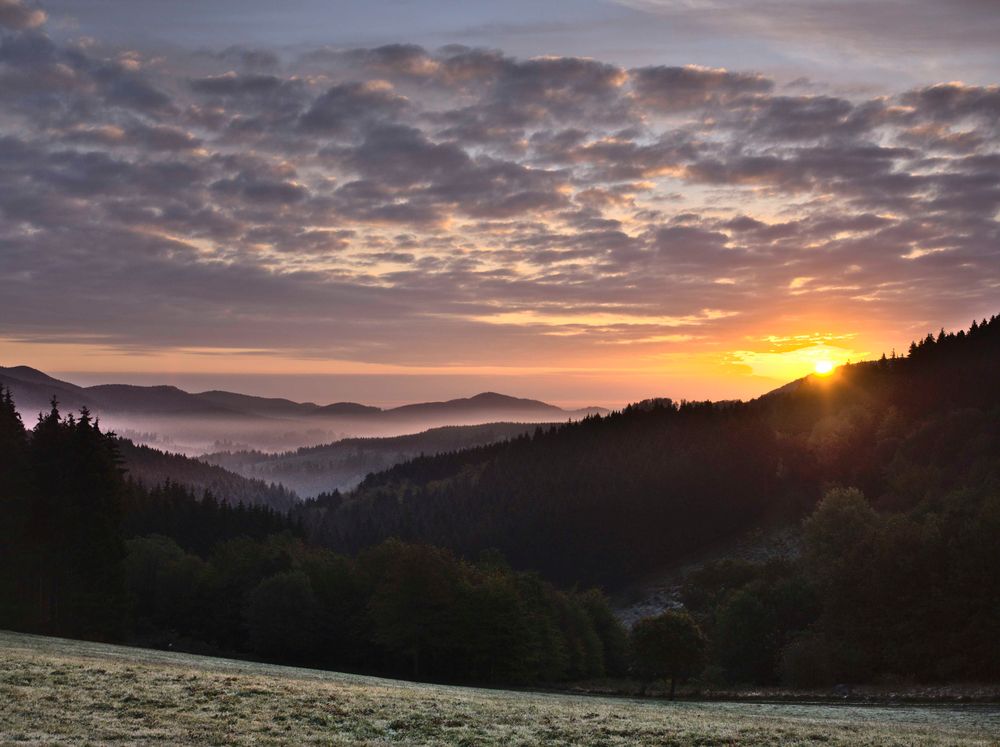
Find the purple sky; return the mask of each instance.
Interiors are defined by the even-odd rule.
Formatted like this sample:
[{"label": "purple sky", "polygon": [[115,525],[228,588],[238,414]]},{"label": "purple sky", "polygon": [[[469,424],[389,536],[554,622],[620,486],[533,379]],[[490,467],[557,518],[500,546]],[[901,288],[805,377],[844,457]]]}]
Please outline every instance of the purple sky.
[{"label": "purple sky", "polygon": [[996,312],[1000,294],[1000,87],[1000,3],[994,1],[630,0],[320,2],[97,0],[0,0],[0,352],[0,365],[29,364],[81,380],[168,382],[194,389],[220,387],[322,401],[353,399],[388,404],[496,389],[568,404],[617,404],[645,396],[748,397],[808,371],[821,359],[837,363],[904,347],[914,336]]}]

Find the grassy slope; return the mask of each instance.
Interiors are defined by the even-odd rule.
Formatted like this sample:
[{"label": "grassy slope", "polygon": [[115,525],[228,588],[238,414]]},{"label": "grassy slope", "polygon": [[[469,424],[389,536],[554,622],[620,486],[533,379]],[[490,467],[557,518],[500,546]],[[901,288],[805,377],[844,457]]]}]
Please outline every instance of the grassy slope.
[{"label": "grassy slope", "polygon": [[849,744],[853,745],[994,744],[1000,729],[1000,709],[960,707],[875,707],[710,703],[667,703],[437,686],[0,632],[0,743],[84,741],[88,742],[257,743],[522,745],[731,744]]}]

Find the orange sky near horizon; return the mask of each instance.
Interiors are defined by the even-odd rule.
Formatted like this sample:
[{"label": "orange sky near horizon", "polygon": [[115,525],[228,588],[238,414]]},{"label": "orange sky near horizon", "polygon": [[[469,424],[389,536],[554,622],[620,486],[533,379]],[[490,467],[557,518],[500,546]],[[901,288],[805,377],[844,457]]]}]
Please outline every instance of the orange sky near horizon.
[{"label": "orange sky near horizon", "polygon": [[[614,408],[646,397],[669,396],[679,399],[749,399],[816,370],[817,363],[826,362],[835,366],[876,356],[893,348],[851,332],[838,334],[807,332],[793,335],[745,335],[732,340],[696,339],[645,343],[640,353],[625,345],[610,345],[565,367],[557,361],[543,361],[536,365],[415,366],[291,357],[274,351],[224,348],[125,351],[93,344],[37,343],[0,340],[0,354],[3,365],[25,364],[82,384],[108,383],[175,384],[184,388],[225,388],[252,394],[324,401],[353,399],[343,387],[329,387],[329,397],[321,381],[325,377],[373,377],[396,381],[371,403],[389,407],[411,401],[400,382],[415,377],[433,381],[441,399],[472,395],[471,385],[520,396],[535,397],[571,408],[595,404]],[[317,382],[304,389],[296,380],[308,378]],[[427,387],[418,387],[413,396],[419,396]]]},{"label": "orange sky near horizon", "polygon": [[[192,391],[216,388],[323,403],[350,400],[380,405],[455,398],[489,390],[566,405],[618,406],[647,397],[698,399],[750,398],[822,368],[907,350],[910,341],[996,313],[1000,290],[1000,189],[996,17],[974,3],[948,10],[953,24],[941,29],[939,3],[919,0],[898,29],[876,10],[791,0],[766,24],[774,4],[720,13],[716,4],[580,0],[503,3],[394,3],[389,19],[375,0],[352,15],[319,0],[276,8],[263,0],[223,0],[209,4],[9,0],[0,22],[0,365],[28,365],[76,382],[170,383]],[[503,29],[505,17],[523,31],[485,37],[471,29]],[[892,43],[859,32],[876,26]]]}]

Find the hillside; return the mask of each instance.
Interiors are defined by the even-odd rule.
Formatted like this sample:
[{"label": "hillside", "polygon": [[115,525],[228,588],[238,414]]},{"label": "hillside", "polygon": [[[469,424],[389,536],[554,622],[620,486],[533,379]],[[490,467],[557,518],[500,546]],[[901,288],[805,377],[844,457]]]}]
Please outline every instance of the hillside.
[{"label": "hillside", "polygon": [[956,334],[931,336],[912,347],[909,356],[845,366],[828,378],[815,376],[749,403],[654,403],[458,453],[416,459],[367,478],[354,494],[305,509],[306,524],[314,527],[314,536],[350,552],[392,536],[438,544],[472,556],[484,548],[497,547],[515,566],[539,570],[561,583],[598,583],[615,588],[764,522],[796,522],[813,508],[827,485],[858,486],[879,507],[898,511],[965,488],[980,495],[1000,473],[1000,387],[1000,320],[995,319]]},{"label": "hillside", "polygon": [[169,481],[187,486],[199,494],[209,490],[219,501],[235,505],[239,503],[267,506],[278,511],[287,511],[298,502],[298,496],[286,487],[259,479],[245,477],[223,468],[181,455],[165,452],[143,445],[137,445],[127,439],[118,439],[117,443],[120,455],[130,477],[149,489]]},{"label": "hillside", "polygon": [[6,701],[0,712],[0,741],[42,743],[70,741],[148,743],[303,744],[509,745],[514,744],[632,745],[637,744],[811,744],[819,737],[827,745],[986,745],[1000,729],[1000,715],[994,707],[855,707],[823,705],[732,703],[672,703],[428,685],[306,669],[0,632],[0,694]]},{"label": "hillside", "polygon": [[494,443],[533,431],[539,425],[520,423],[490,423],[481,425],[439,427],[415,434],[382,438],[353,438],[313,447],[304,447],[292,452],[270,454],[258,451],[219,452],[202,456],[200,460],[248,477],[282,484],[304,498],[335,490],[351,490],[369,474],[385,470],[397,464],[422,455],[431,455]]}]

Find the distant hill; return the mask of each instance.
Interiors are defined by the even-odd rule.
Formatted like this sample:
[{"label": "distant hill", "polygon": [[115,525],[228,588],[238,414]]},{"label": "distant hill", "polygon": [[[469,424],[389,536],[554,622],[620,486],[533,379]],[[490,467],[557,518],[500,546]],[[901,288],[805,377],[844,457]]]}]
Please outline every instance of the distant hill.
[{"label": "distant hill", "polygon": [[381,438],[348,438],[333,443],[277,454],[269,454],[258,451],[219,452],[199,458],[244,476],[279,483],[293,490],[301,497],[313,497],[320,493],[353,488],[369,474],[387,469],[396,464],[421,455],[433,455],[497,442],[531,432],[539,424],[523,423],[491,423],[481,425],[445,426],[409,435]]},{"label": "distant hill", "polygon": [[83,388],[71,383],[59,380],[30,367],[22,366],[0,367],[0,385],[11,390],[19,410],[26,423],[30,426],[38,412],[48,411],[50,402],[53,396],[57,398],[64,410],[79,410],[82,406],[96,410],[99,406],[98,399]]},{"label": "distant hill", "polygon": [[363,416],[381,414],[382,412],[381,408],[349,402],[340,402],[317,408],[314,414],[321,415],[344,417],[345,416]]},{"label": "distant hill", "polygon": [[85,388],[88,393],[97,398],[102,408],[114,412],[154,415],[191,416],[247,417],[253,414],[240,409],[224,406],[172,386],[141,386],[117,384],[105,384]]},{"label": "distant hill", "polygon": [[25,415],[48,410],[53,395],[57,398],[62,411],[71,412],[87,406],[94,414],[126,414],[225,417],[245,417],[247,413],[211,402],[172,386],[138,386],[119,384],[108,384],[83,387],[57,379],[27,366],[0,367],[0,383],[11,390],[20,411]]},{"label": "distant hill", "polygon": [[236,411],[266,417],[298,417],[315,413],[320,407],[313,403],[300,403],[282,398],[268,398],[217,390],[212,390],[193,395],[201,401],[232,411]]},{"label": "distant hill", "polygon": [[450,412],[460,412],[464,413],[485,410],[493,412],[504,411],[527,412],[537,412],[549,414],[564,413],[562,409],[536,400],[516,398],[492,392],[485,392],[469,398],[456,399],[443,402],[435,402],[407,405],[391,409],[386,414],[401,417],[421,417],[429,413]]},{"label": "distant hill", "polygon": [[364,421],[394,423],[425,420],[464,422],[477,419],[538,421],[570,419],[605,411],[601,408],[566,410],[537,400],[523,399],[490,392],[448,401],[413,404],[387,409],[351,402],[340,402],[321,406],[312,402],[301,403],[279,398],[267,398],[216,390],[199,393],[190,393],[173,386],[141,386],[118,384],[106,384],[84,387],[56,379],[38,370],[25,366],[0,367],[0,383],[11,390],[22,414],[27,416],[47,409],[52,396],[58,397],[62,411],[73,411],[85,406],[97,415],[144,415],[230,419],[295,420],[315,418],[359,419]]}]

